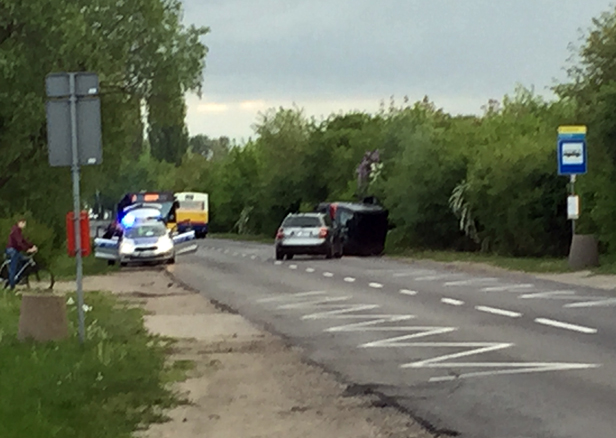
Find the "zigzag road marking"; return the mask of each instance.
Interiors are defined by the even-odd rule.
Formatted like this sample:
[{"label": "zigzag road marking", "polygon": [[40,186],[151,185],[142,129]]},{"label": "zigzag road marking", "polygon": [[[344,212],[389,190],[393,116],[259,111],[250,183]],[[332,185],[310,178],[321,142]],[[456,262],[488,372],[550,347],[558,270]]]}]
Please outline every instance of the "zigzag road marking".
[{"label": "zigzag road marking", "polygon": [[616,298],[608,298],[610,299],[597,300],[574,303],[567,304],[567,305],[563,306],[567,308],[601,307],[613,306],[616,305]]},{"label": "zigzag road marking", "polygon": [[473,371],[459,374],[431,377],[429,382],[442,382],[465,378],[553,371],[578,370],[596,368],[602,365],[588,363],[532,362],[454,362],[458,359],[503,350],[512,347],[516,344],[501,342],[461,342],[447,341],[437,342],[417,341],[417,339],[447,334],[457,331],[458,327],[430,326],[405,326],[390,324],[414,319],[416,315],[372,314],[363,312],[380,308],[375,304],[362,304],[340,303],[349,300],[351,296],[330,297],[323,291],[311,291],[261,299],[260,302],[277,302],[292,301],[292,303],[278,305],[276,309],[320,310],[303,316],[301,320],[360,320],[360,321],[328,328],[323,331],[333,333],[358,332],[389,332],[402,331],[410,334],[373,341],[359,345],[358,348],[410,348],[453,349],[464,350],[399,365],[403,369],[482,369],[486,371]]}]

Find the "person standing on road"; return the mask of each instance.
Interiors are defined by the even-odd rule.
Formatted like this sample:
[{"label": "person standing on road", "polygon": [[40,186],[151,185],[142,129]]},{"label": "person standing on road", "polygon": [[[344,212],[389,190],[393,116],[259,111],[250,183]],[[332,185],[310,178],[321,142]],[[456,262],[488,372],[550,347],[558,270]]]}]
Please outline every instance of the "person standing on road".
[{"label": "person standing on road", "polygon": [[18,271],[24,260],[21,252],[26,252],[31,253],[37,251],[37,247],[25,239],[22,231],[26,225],[26,220],[22,217],[12,228],[10,232],[6,249],[6,255],[10,258],[8,281],[9,288],[14,289],[15,285],[15,278]]}]

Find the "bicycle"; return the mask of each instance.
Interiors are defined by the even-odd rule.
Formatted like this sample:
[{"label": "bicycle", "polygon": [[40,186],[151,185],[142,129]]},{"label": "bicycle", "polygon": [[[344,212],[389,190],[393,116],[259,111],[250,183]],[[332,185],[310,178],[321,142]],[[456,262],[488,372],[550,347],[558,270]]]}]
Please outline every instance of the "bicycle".
[{"label": "bicycle", "polygon": [[[24,262],[16,274],[15,283],[16,285],[25,284],[28,289],[30,289],[30,276],[34,275],[37,283],[41,283],[50,285],[44,289],[52,290],[55,283],[55,278],[53,274],[49,269],[42,265],[37,263],[34,259],[35,252],[30,255],[24,256]],[[2,281],[4,288],[8,288],[9,282],[9,267],[10,259],[5,253],[3,262],[0,268],[0,278]]]}]

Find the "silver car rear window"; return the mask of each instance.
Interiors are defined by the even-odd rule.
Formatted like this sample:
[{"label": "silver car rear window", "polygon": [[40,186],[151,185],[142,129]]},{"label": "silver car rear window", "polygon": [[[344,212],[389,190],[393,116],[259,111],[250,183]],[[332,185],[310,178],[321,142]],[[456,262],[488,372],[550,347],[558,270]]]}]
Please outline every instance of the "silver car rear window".
[{"label": "silver car rear window", "polygon": [[132,228],[125,231],[125,237],[133,239],[137,238],[150,237],[160,237],[165,235],[167,231],[164,225],[160,224],[155,224],[153,225],[144,225]]},{"label": "silver car rear window", "polygon": [[314,216],[292,216],[287,218],[282,222],[282,227],[295,227],[304,228],[315,227],[319,227],[323,225],[321,218]]}]

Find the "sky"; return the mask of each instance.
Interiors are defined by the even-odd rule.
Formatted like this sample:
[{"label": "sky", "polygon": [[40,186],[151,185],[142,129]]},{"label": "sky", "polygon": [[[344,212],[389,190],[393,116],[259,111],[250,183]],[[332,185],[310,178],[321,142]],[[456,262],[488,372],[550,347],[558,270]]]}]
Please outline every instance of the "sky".
[{"label": "sky", "polygon": [[415,102],[427,95],[437,106],[452,114],[480,114],[482,106],[490,99],[498,99],[514,91],[516,84],[532,87],[540,94],[550,97],[549,86],[566,79],[565,67],[571,55],[570,44],[580,44],[580,39],[590,26],[593,18],[614,7],[612,0],[184,0],[184,23],[210,27],[211,32],[202,39],[208,47],[202,99],[193,94],[187,96],[188,109],[186,122],[191,135],[205,134],[211,137],[228,136],[241,142],[255,136],[252,127],[258,120],[258,114],[270,108],[298,106],[309,116],[320,118],[335,113],[354,111],[376,112],[382,99],[387,105],[392,94],[400,104],[405,95]]}]

